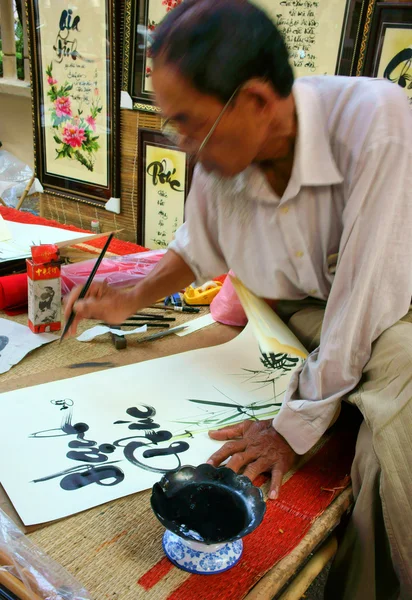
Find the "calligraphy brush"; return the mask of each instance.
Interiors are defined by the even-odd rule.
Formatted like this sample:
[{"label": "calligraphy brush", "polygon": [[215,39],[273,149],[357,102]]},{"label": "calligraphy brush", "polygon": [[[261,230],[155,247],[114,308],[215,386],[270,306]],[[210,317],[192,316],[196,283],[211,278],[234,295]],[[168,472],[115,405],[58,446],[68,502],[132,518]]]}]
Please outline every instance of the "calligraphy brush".
[{"label": "calligraphy brush", "polygon": [[0,585],[0,599],[5,600],[18,600],[18,597],[14,594],[13,594],[8,590],[4,586]]},{"label": "calligraphy brush", "polygon": [[159,320],[162,320],[166,318],[165,316],[161,314],[142,312],[138,312],[133,315],[130,316],[145,316],[149,318],[155,318]]},{"label": "calligraphy brush", "polygon": [[190,306],[166,306],[150,305],[149,308],[151,308],[166,311],[170,311],[188,313],[198,313],[200,312],[200,308],[198,308]]},{"label": "calligraphy brush", "polygon": [[[142,326],[146,325],[149,329],[149,327],[156,328],[168,328],[171,326],[167,323],[163,324],[150,322],[150,323],[146,322],[142,323],[138,322],[140,323],[122,323],[116,326],[119,327],[133,327]],[[113,327],[112,326],[106,323],[98,323],[105,326],[109,327]]]},{"label": "calligraphy brush", "polygon": [[0,586],[0,598],[3,600],[19,600],[16,595],[11,593],[8,589],[1,585]]},{"label": "calligraphy brush", "polygon": [[175,318],[167,318],[165,317],[159,318],[155,316],[151,318],[150,317],[142,316],[132,316],[125,319],[128,321],[155,321],[168,322],[172,322],[176,320]]},{"label": "calligraphy brush", "polygon": [[178,332],[187,329],[188,325],[181,325],[168,330],[153,334],[137,339],[137,342],[140,343],[157,339],[170,335]]},{"label": "calligraphy brush", "polygon": [[[79,295],[79,300],[85,297],[104,256],[115,233],[111,233],[108,238],[88,278]],[[72,307],[71,312],[67,321],[65,325],[64,329],[60,338],[60,343],[62,342],[74,320],[75,314]]]},{"label": "calligraphy brush", "polygon": [[145,317],[148,319],[149,319],[157,321],[163,321],[166,319],[167,322],[167,317],[165,317],[162,315],[157,315],[153,313],[135,313],[134,315],[130,315],[130,318],[139,317]]}]

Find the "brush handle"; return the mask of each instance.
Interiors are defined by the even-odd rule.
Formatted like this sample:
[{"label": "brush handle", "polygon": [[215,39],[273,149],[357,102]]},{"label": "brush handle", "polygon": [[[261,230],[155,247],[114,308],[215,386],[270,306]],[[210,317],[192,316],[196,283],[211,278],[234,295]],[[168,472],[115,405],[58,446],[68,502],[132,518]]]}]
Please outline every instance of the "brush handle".
[{"label": "brush handle", "polygon": [[169,318],[165,317],[157,317],[155,316],[152,318],[144,316],[133,316],[126,318],[127,322],[140,321],[146,321],[150,322],[155,321],[167,322],[171,322],[176,321],[176,318],[172,317]]},{"label": "brush handle", "polygon": [[154,334],[146,336],[137,340],[138,343],[140,343],[157,339],[159,339],[168,335],[182,331],[187,328],[187,325],[181,325],[168,330],[164,331]]},{"label": "brush handle", "polygon": [[160,323],[146,322],[126,323],[127,322],[120,324],[120,327],[133,327],[142,326],[146,325],[149,329],[149,327],[156,328],[165,328],[165,329],[170,327],[169,323]]},{"label": "brush handle", "polygon": [[[83,299],[87,293],[89,289],[95,275],[113,238],[114,234],[115,233],[111,233],[108,238],[88,278],[79,295],[78,299]],[[75,314],[73,308],[66,323],[59,341],[62,342],[68,331],[73,322]]]}]

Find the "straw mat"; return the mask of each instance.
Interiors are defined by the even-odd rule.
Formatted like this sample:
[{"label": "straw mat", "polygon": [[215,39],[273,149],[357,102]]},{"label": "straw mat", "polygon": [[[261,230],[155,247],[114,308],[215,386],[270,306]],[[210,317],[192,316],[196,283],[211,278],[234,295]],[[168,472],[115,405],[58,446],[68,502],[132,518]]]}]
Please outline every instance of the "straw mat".
[{"label": "straw mat", "polygon": [[[237,600],[245,597],[250,589],[279,561],[294,548],[308,533],[314,521],[348,485],[350,467],[353,456],[357,428],[349,427],[344,416],[318,447],[304,458],[299,469],[289,473],[278,501],[268,501],[266,514],[262,525],[244,540],[244,552],[241,561],[232,569],[223,574],[204,576],[191,575],[176,568],[165,558],[162,550],[161,539],[164,530],[151,511],[148,491],[136,494],[57,522],[30,534],[31,539],[72,572],[83,584],[95,600],[114,598],[121,600]],[[255,483],[260,484],[266,495],[268,485],[266,478],[261,477]]]}]

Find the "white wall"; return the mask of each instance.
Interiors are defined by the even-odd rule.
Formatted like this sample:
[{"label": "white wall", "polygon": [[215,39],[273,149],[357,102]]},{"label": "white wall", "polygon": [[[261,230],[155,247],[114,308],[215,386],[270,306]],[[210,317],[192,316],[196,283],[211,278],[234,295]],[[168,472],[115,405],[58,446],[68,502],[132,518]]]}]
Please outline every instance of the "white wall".
[{"label": "white wall", "polygon": [[31,98],[7,93],[0,92],[0,140],[3,144],[2,148],[12,153],[31,167],[33,168],[34,164],[32,125]]}]

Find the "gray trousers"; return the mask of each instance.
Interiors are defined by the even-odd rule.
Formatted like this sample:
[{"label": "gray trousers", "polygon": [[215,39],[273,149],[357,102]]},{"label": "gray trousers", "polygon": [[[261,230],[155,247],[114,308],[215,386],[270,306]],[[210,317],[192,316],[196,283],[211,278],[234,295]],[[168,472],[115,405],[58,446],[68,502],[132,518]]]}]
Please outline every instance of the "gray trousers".
[{"label": "gray trousers", "polygon": [[[358,435],[355,456],[351,473],[355,504],[349,523],[331,568],[325,594],[326,600],[412,600],[412,309],[404,318],[386,331],[374,342],[371,357],[364,370],[360,384],[346,399],[360,410],[364,418]],[[324,310],[324,303],[309,299],[302,302],[280,302],[277,311],[308,350],[312,352],[319,344]]]}]

